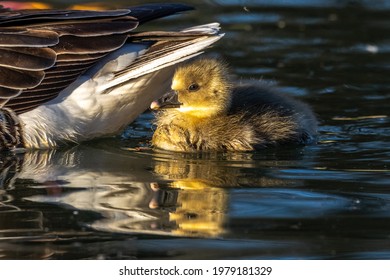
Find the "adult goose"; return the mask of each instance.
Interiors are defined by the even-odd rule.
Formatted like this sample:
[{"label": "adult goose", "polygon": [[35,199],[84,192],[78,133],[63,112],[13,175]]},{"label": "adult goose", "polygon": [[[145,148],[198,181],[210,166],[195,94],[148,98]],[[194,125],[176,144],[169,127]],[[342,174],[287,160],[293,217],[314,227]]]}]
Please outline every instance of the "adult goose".
[{"label": "adult goose", "polygon": [[178,31],[140,31],[139,26],[147,22],[192,9],[188,6],[179,4],[151,4],[116,10],[98,11],[52,10],[20,10],[16,11],[0,8],[0,150],[53,148],[65,143],[76,142],[117,134],[147,108],[151,102],[160,96],[169,88],[175,65],[199,54],[207,47],[221,38],[218,24],[214,23],[193,27]]}]

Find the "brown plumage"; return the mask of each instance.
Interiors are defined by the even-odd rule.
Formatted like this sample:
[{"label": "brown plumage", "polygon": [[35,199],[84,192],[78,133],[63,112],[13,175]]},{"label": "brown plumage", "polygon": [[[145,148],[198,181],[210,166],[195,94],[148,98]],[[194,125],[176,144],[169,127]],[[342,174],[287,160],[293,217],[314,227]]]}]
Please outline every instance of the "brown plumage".
[{"label": "brown plumage", "polygon": [[[290,143],[305,144],[314,140],[316,133],[316,119],[312,111],[306,104],[279,93],[259,80],[244,84],[237,84],[230,78],[226,64],[216,59],[202,58],[180,67],[176,71],[172,81],[172,92],[161,100],[152,103],[152,109],[164,108],[167,103],[171,107],[179,107],[158,111],[156,118],[156,128],[152,141],[153,147],[175,151],[248,151],[275,145]],[[172,102],[172,94],[176,97],[178,102]]]}]

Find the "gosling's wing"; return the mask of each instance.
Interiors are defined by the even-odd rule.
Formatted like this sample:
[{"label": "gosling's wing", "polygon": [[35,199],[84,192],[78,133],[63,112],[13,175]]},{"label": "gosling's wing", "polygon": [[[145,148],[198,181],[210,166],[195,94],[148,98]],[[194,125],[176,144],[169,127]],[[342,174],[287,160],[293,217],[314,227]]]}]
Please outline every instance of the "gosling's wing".
[{"label": "gosling's wing", "polygon": [[128,39],[130,34],[138,25],[150,20],[166,16],[193,8],[183,5],[169,4],[163,5],[147,5],[125,9],[110,11],[79,11],[59,10],[11,11],[4,9],[0,9],[0,107],[9,107],[17,113],[26,112],[54,98],[88,69],[108,54],[122,47]]}]

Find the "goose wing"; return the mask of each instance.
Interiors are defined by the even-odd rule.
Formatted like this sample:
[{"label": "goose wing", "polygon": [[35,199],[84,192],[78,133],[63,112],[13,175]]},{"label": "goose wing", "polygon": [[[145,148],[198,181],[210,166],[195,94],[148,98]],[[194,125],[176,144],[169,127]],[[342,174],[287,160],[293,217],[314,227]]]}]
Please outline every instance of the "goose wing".
[{"label": "goose wing", "polygon": [[[18,114],[28,111],[58,96],[59,93],[102,58],[121,47],[129,40],[146,40],[157,42],[157,37],[153,40],[137,37],[133,31],[141,24],[148,21],[192,9],[188,6],[177,4],[163,4],[161,5],[146,5],[124,9],[108,11],[39,10],[12,11],[0,8],[0,108],[8,107]],[[152,49],[151,54],[156,53]]]}]

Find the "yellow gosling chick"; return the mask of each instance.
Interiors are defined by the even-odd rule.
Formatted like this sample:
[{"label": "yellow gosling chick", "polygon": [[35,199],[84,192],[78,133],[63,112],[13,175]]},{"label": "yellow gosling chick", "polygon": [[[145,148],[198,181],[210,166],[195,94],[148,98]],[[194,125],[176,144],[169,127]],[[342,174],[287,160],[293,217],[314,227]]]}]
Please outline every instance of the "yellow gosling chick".
[{"label": "yellow gosling chick", "polygon": [[277,92],[260,81],[255,81],[244,84],[238,84],[230,78],[227,65],[219,60],[210,58],[201,58],[177,68],[172,81],[171,90],[161,99],[150,104],[152,109],[162,109],[156,115],[156,129],[152,139],[153,146],[165,150],[190,152],[195,151],[249,151],[270,146],[289,143],[306,144],[313,141],[316,135],[317,121],[311,109],[305,104]]}]

